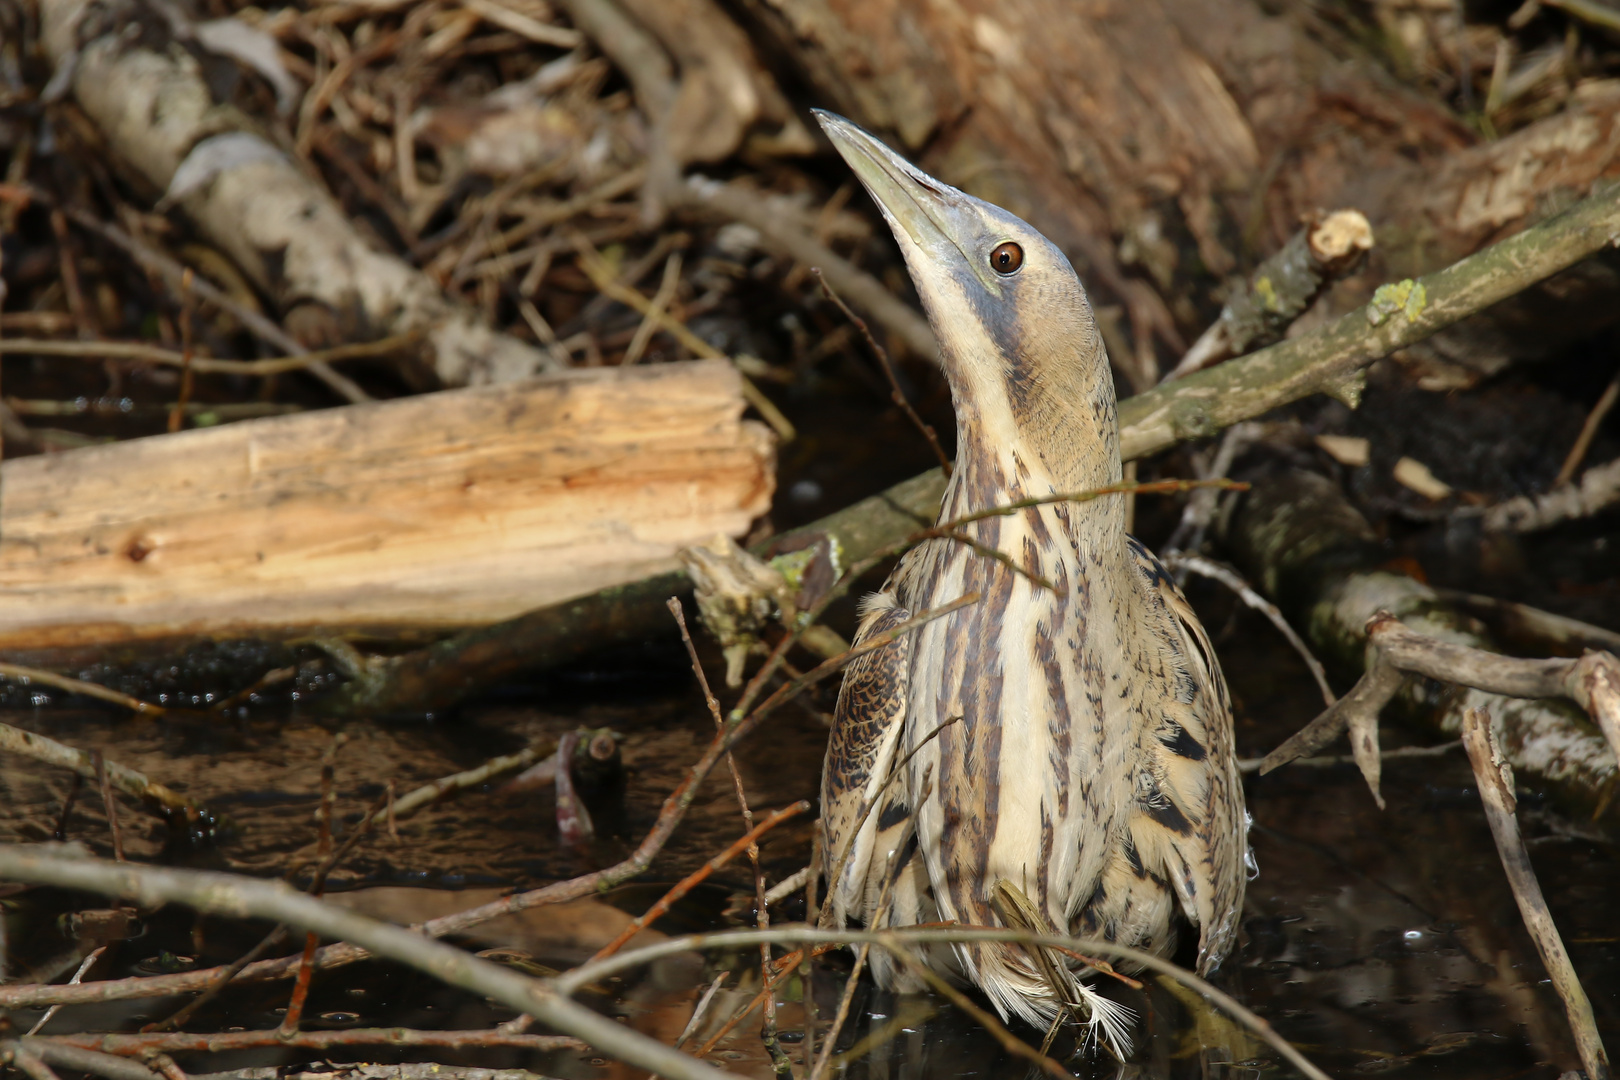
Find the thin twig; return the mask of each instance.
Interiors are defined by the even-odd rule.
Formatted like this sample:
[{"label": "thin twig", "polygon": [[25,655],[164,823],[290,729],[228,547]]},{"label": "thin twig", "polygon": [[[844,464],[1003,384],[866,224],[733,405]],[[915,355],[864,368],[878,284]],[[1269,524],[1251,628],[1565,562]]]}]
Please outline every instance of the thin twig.
[{"label": "thin twig", "polygon": [[878,344],[865,321],[855,314],[832,287],[819,267],[811,267],[811,271],[817,278],[825,295],[838,307],[857,329],[878,361],[891,387],[891,400],[904,411],[915,427],[920,431],[939,461],[942,471],[947,478],[952,475],[953,467],[940,442],[934,428],[923,420],[902,391],[888,353]]},{"label": "thin twig", "polygon": [[265,1047],[287,1047],[310,1050],[324,1050],[342,1047],[381,1046],[456,1048],[508,1046],[542,1052],[580,1048],[579,1039],[552,1035],[510,1034],[494,1029],[465,1031],[449,1030],[416,1030],[401,1028],[357,1028],[344,1030],[302,1031],[285,1034],[276,1029],[253,1031],[203,1033],[175,1032],[144,1034],[113,1034],[89,1033],[42,1037],[63,1046],[122,1054],[136,1054],[152,1051],[172,1053],[214,1053]]},{"label": "thin twig", "polygon": [[1221,583],[1237,595],[1247,606],[1264,614],[1286,639],[1307,666],[1316,682],[1326,706],[1331,708],[1338,699],[1327,682],[1325,670],[1306,644],[1291,627],[1279,608],[1264,598],[1237,572],[1228,567],[1197,554],[1183,552],[1169,554],[1163,560],[1170,569],[1181,567]]},{"label": "thin twig", "polygon": [[[726,360],[735,363],[730,357],[694,333],[683,323],[668,313],[657,309],[639,290],[618,280],[600,254],[583,234],[576,234],[576,250],[579,256],[579,265],[602,293],[634,309],[672,334],[682,345],[701,358]],[[739,370],[738,375],[745,400],[757,410],[784,443],[792,441],[797,435],[794,426],[748,377]]]},{"label": "thin twig", "polygon": [[[11,725],[0,724],[0,751],[20,754],[45,763],[69,769],[84,779],[99,779],[94,755]],[[115,762],[107,761],[105,765],[105,772],[110,782],[119,789],[145,802],[193,817],[206,813],[203,808],[166,787],[150,780],[142,774]]]},{"label": "thin twig", "polygon": [[0,676],[25,684],[38,683],[116,704],[129,709],[139,715],[155,717],[163,715],[167,709],[140,700],[107,687],[29,666],[0,662]]},{"label": "thin twig", "polygon": [[673,905],[694,888],[745,850],[756,847],[758,838],[782,822],[809,810],[811,804],[802,800],[783,809],[772,812],[741,837],[670,889],[644,913],[622,929],[620,933],[593,956],[592,961],[602,959],[617,953],[627,942],[670,910]]},{"label": "thin twig", "polygon": [[[1462,747],[1460,739],[1432,746],[1416,747],[1401,747],[1379,752],[1383,761],[1438,757]],[[1291,765],[1309,767],[1330,767],[1357,763],[1355,756],[1339,756],[1302,757],[1291,761]],[[1238,760],[1238,769],[1245,774],[1261,772],[1265,758],[1247,758]]]},{"label": "thin twig", "polygon": [[187,406],[192,393],[194,380],[193,312],[194,304],[193,290],[195,275],[189,266],[182,278],[181,289],[181,308],[179,318],[182,347],[181,377],[177,398],[168,418],[168,432],[173,433],[180,431],[184,422]]},{"label": "thin twig", "polygon": [[[331,853],[332,841],[331,825],[335,803],[335,762],[337,753],[348,737],[340,732],[332,738],[322,757],[320,773],[320,795],[317,807],[317,857],[324,863]],[[318,936],[310,931],[306,937],[298,971],[289,1003],[277,1034],[290,1035],[298,1030],[309,991]],[[310,895],[318,897],[324,893],[325,875],[320,873],[311,884]]]},{"label": "thin twig", "polygon": [[[171,258],[146,246],[116,227],[72,206],[61,206],[62,211],[78,225],[96,233],[131,255],[143,266],[167,279],[171,288],[180,288],[186,268]],[[194,288],[198,297],[225,311],[261,339],[290,354],[303,357],[310,351],[269,319],[233,299],[222,290],[203,279],[196,279]],[[307,365],[310,372],[351,403],[361,403],[372,400],[359,386],[321,360]],[[47,194],[30,186],[27,197],[52,205],[58,205]]]},{"label": "thin twig", "polygon": [[706,989],[698,1001],[691,1016],[673,1046],[678,1049],[695,1033],[713,1000],[723,984],[730,975],[730,971],[722,971]]},{"label": "thin twig", "polygon": [[658,327],[658,319],[669,307],[674,300],[679,286],[682,261],[680,253],[676,251],[670,253],[667,259],[661,283],[628,346],[621,362],[626,367],[639,362]]},{"label": "thin twig", "polygon": [[[83,977],[99,958],[106,952],[107,946],[103,945],[94,949],[85,957],[69,980],[69,985],[75,985],[81,982]],[[28,1036],[37,1035],[60,1010],[62,1006],[56,1005],[49,1008],[45,1013],[27,1032]]]},{"label": "thin twig", "polygon": [[1620,371],[1615,376],[1605,388],[1584,421],[1582,428],[1564,461],[1553,483],[1553,487],[1557,488],[1571,482],[1584,459],[1604,419],[1620,398]]},{"label": "thin twig", "polygon": [[1462,738],[1476,777],[1482,803],[1517,905],[1553,984],[1563,1002],[1588,1080],[1608,1080],[1609,1064],[1589,999],[1579,980],[1549,910],[1518,828],[1512,770],[1498,748],[1489,716],[1481,709],[1468,709],[1463,716]]},{"label": "thin twig", "polygon": [[[237,360],[194,357],[189,362],[189,369],[197,373],[266,377],[308,368],[315,365],[388,356],[420,342],[423,334],[416,330],[369,342],[349,344],[295,356],[255,360]],[[119,359],[160,364],[184,369],[188,367],[187,353],[139,342],[83,341],[14,338],[0,341],[0,354],[20,354],[98,359]]]},{"label": "thin twig", "polygon": [[106,763],[101,751],[97,749],[90,752],[91,759],[96,779],[102,795],[104,807],[110,830],[115,861],[122,863],[125,859],[123,840],[119,817],[112,787],[108,779]]}]

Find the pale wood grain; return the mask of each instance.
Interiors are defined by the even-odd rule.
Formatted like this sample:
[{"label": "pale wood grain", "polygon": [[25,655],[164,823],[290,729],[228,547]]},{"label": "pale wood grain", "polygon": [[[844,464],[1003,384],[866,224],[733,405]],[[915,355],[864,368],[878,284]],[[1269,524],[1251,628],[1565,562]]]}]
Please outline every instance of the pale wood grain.
[{"label": "pale wood grain", "polygon": [[7,462],[0,466],[0,647],[34,647],[169,635],[325,627],[456,627],[485,623],[674,567],[675,550],[721,533],[736,536],[769,507],[774,481],[773,437],[761,425],[740,420],[743,404],[737,373],[726,362],[707,362],[579,371],[513,384],[450,391],[361,406],[272,418]]}]

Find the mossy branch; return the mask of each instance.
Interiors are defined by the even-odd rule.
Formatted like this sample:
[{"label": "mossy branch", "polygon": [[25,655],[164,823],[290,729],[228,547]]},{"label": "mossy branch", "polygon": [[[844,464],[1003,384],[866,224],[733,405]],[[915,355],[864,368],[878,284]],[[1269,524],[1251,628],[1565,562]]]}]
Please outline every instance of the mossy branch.
[{"label": "mossy branch", "polygon": [[[1317,393],[1328,393],[1354,406],[1359,400],[1367,364],[1423,339],[1620,242],[1620,185],[1613,185],[1548,220],[1432,274],[1380,288],[1370,303],[1318,329],[1125,400],[1119,409],[1122,457],[1129,460],[1153,454]],[[594,648],[643,640],[667,629],[664,599],[689,588],[682,574],[665,574],[538,610],[505,623],[471,631],[391,660],[329,700],[325,707],[334,714],[429,711],[449,706],[467,692],[521,670],[549,667],[576,660]],[[835,540],[845,566],[934,523],[946,481],[937,467],[793,532],[822,533]]]}]

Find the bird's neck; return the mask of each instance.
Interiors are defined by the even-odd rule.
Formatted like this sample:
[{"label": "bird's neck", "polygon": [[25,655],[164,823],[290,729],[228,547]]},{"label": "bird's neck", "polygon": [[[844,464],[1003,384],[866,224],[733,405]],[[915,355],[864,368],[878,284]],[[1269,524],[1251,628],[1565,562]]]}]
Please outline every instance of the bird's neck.
[{"label": "bird's neck", "polygon": [[[942,516],[944,520],[1026,499],[1090,491],[1120,482],[1121,474],[1115,399],[1111,380],[1105,366],[1098,377],[1048,381],[1044,384],[1018,386],[1000,379],[1001,386],[953,387],[957,421],[957,460]],[[1124,538],[1123,499],[1116,495],[1070,505],[1066,518],[1095,539]]]}]

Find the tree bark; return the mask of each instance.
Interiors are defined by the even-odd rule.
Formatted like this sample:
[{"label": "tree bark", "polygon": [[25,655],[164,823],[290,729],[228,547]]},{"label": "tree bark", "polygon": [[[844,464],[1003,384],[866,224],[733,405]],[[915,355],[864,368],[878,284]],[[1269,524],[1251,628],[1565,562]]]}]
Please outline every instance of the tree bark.
[{"label": "tree bark", "polygon": [[[952,5],[917,5],[904,0],[734,0],[757,43],[792,67],[822,101],[894,139],[923,169],[1029,219],[1064,249],[1100,303],[1122,305],[1132,320],[1138,356],[1113,359],[1141,379],[1149,333],[1177,357],[1214,312],[1188,302],[1284,243],[1304,215],[1331,207],[1358,207],[1370,219],[1378,241],[1367,270],[1330,294],[1330,311],[1354,308],[1379,281],[1420,275],[1519,229],[1620,174],[1620,91],[1610,85],[1578,90],[1561,112],[1488,144],[1445,108],[1397,82],[1375,57],[1302,7],[1277,11],[1255,0],[1091,0],[966,0]],[[1533,333],[1524,312],[1499,312],[1461,336],[1451,352],[1547,350],[1615,316],[1616,275],[1587,268],[1578,289],[1532,297]],[[1547,305],[1564,314],[1562,320],[1546,321]]]}]

